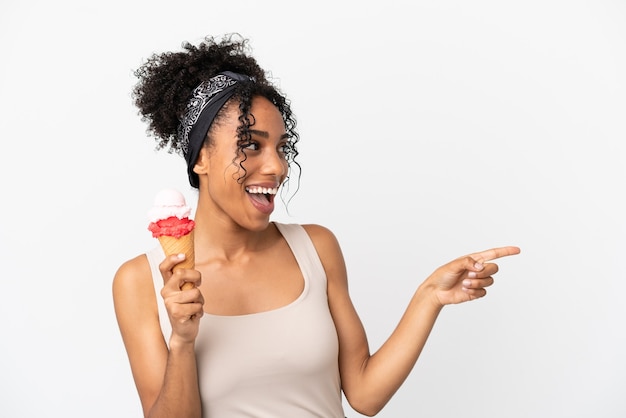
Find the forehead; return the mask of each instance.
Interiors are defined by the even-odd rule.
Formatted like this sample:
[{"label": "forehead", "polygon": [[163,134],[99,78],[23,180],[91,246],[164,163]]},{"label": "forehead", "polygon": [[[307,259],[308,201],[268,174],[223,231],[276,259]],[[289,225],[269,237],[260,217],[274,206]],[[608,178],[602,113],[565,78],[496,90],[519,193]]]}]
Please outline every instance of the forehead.
[{"label": "forehead", "polygon": [[[278,108],[267,99],[263,97],[257,96],[252,99],[249,113],[249,117],[252,124],[249,128],[253,136],[260,136],[276,140],[283,139],[286,134],[285,122]],[[241,125],[240,118],[239,101],[234,101],[227,104],[222,116],[211,128],[212,132],[212,137],[219,142],[223,139],[237,140],[238,136],[238,129]]]},{"label": "forehead", "polygon": [[250,113],[251,113],[254,122],[253,129],[265,131],[273,135],[283,135],[285,132],[285,123],[281,114],[277,107],[264,97],[255,97],[252,101]]}]

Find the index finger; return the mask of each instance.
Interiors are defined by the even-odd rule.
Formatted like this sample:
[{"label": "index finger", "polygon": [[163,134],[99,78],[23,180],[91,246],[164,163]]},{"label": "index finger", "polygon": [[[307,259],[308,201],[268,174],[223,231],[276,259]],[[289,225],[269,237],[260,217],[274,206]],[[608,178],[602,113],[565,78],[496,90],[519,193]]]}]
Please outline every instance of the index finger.
[{"label": "index finger", "polygon": [[520,248],[515,246],[506,246],[502,247],[494,248],[471,254],[470,257],[481,263],[507,256],[515,255],[520,253]]}]

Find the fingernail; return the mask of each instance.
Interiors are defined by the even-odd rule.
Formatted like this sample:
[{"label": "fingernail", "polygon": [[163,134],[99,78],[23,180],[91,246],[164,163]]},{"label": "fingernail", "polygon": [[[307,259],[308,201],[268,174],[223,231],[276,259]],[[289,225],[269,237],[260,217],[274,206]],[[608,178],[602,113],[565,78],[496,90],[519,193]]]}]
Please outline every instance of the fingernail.
[{"label": "fingernail", "polygon": [[185,259],[185,254],[183,253],[181,253],[177,255],[177,258],[182,260]]},{"label": "fingernail", "polygon": [[474,268],[478,270],[481,270],[483,268],[483,264],[478,262],[476,264],[475,262]]},{"label": "fingernail", "polygon": [[469,287],[471,284],[471,280],[466,279],[466,281],[465,279],[462,283],[464,287]]}]

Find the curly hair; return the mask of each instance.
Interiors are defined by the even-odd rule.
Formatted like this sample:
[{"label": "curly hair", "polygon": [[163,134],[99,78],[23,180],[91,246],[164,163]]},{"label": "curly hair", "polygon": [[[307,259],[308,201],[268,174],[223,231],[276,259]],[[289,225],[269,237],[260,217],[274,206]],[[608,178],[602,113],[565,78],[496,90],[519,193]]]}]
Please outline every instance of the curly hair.
[{"label": "curly hair", "polygon": [[[243,164],[246,158],[244,147],[249,141],[251,124],[254,119],[250,113],[251,104],[253,97],[264,97],[277,107],[283,118],[289,139],[289,151],[286,156],[290,171],[294,163],[300,170],[300,165],[294,160],[298,153],[295,145],[300,140],[296,128],[296,120],[291,110],[290,103],[277,87],[269,82],[265,72],[251,55],[247,40],[236,34],[229,34],[218,40],[210,35],[197,45],[184,41],[181,52],[167,52],[151,55],[134,73],[139,80],[132,90],[132,97],[142,119],[148,125],[147,132],[157,140],[157,149],[167,148],[169,152],[183,153],[181,141],[177,134],[180,121],[184,114],[187,103],[193,91],[201,82],[206,81],[223,71],[230,71],[253,77],[255,83],[239,83],[228,103],[239,102],[238,154],[233,161],[242,156],[239,165],[243,172],[239,180],[243,179],[246,173]],[[211,131],[218,123],[228,105],[224,105],[217,115],[205,141],[211,142]]]}]

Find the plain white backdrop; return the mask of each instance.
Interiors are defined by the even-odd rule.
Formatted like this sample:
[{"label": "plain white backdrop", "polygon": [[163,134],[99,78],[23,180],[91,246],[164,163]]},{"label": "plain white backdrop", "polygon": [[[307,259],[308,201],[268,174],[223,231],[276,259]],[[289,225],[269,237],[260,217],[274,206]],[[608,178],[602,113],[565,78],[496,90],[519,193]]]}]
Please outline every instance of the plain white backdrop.
[{"label": "plain white backdrop", "polygon": [[[140,417],[140,407],[112,307],[111,280],[120,263],[156,245],[146,228],[146,213],[157,190],[176,186],[193,202],[181,157],[156,151],[132,103],[133,72],[151,53],[178,49],[183,41],[198,42],[203,36],[237,32],[248,38],[258,60],[290,98],[299,122],[302,172],[301,187],[286,211],[281,205],[273,218],[284,222],[319,223],[331,228],[340,240],[348,266],[352,295],[374,350],[389,336],[418,284],[439,265],[464,254],[500,245],[520,245],[523,254],[501,261],[496,283],[484,300],[445,308],[415,369],[379,417],[557,418],[626,416],[626,288],[623,262],[626,249],[625,193],[626,167],[626,2],[616,0],[438,1],[120,1],[99,2],[3,0],[0,6],[0,179],[4,196],[0,211],[1,302],[0,417]],[[345,406],[348,418],[361,416]]]}]

